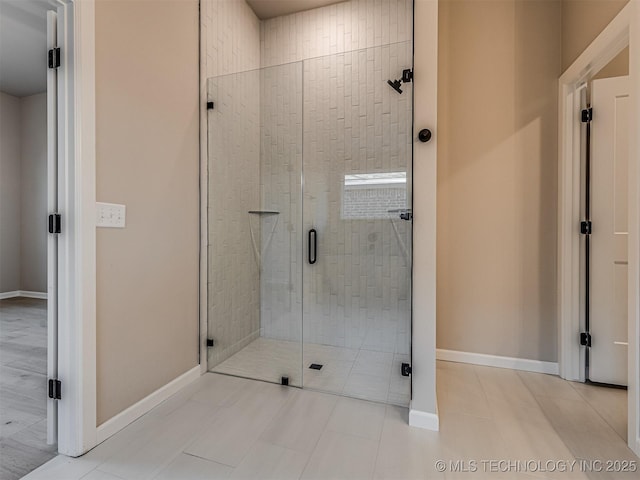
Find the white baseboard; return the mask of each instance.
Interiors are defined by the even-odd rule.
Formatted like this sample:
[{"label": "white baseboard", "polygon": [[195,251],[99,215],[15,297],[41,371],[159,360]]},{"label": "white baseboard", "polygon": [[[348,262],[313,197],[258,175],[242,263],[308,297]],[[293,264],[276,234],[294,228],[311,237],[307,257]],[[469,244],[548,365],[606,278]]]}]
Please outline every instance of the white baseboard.
[{"label": "white baseboard", "polygon": [[45,292],[22,291],[21,291],[19,292],[19,296],[22,297],[38,299],[45,299],[45,301],[48,297],[48,294]]},{"label": "white baseboard", "polygon": [[437,349],[436,354],[436,359],[441,360],[455,362],[511,369],[548,374],[559,375],[559,370],[558,363],[527,359],[466,352],[451,350]]},{"label": "white baseboard", "polygon": [[97,443],[99,444],[119,431],[137,419],[186,386],[200,377],[200,366],[197,365],[172,381],[150,394],[138,402],[97,427]]},{"label": "white baseboard", "polygon": [[17,290],[19,291],[6,292],[0,293],[0,300],[14,298],[19,297],[39,299],[44,299],[46,300],[48,296],[46,292],[39,292],[27,291]]},{"label": "white baseboard", "polygon": [[414,427],[419,428],[435,431],[439,431],[439,418],[437,413],[432,413],[411,409],[410,408],[409,415],[409,425]]}]

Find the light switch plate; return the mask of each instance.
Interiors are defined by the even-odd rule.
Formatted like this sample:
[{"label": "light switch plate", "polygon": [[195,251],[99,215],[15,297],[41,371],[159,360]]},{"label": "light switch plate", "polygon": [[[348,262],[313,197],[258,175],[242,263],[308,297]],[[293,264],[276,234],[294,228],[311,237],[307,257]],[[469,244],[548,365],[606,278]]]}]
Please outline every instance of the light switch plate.
[{"label": "light switch plate", "polygon": [[97,221],[96,226],[106,228],[125,228],[125,221],[126,209],[125,205],[106,203],[98,202],[96,203]]}]

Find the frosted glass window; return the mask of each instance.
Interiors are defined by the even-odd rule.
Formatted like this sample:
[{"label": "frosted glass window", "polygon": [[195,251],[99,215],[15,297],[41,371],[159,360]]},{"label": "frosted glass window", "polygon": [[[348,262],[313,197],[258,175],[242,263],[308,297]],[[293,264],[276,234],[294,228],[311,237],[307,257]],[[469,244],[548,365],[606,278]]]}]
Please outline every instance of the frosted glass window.
[{"label": "frosted glass window", "polygon": [[407,205],[407,177],[406,172],[385,172],[381,173],[365,173],[344,175],[344,182],[342,200],[342,219],[375,219],[388,218],[392,212],[396,212],[400,209],[405,209]]}]

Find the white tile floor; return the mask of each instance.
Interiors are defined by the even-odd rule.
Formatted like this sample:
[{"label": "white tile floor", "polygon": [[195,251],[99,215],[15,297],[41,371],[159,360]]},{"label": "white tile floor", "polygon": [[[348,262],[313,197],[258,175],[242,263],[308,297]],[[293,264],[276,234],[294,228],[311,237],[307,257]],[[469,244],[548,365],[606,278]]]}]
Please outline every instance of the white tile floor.
[{"label": "white tile floor", "polygon": [[478,478],[532,479],[638,479],[639,473],[604,474],[600,473],[517,472],[487,473],[481,465],[476,473],[437,472],[434,461],[476,460],[567,461],[586,459],[638,461],[616,429],[624,416],[625,392],[569,383],[552,376],[452,363],[438,362],[438,379],[441,431],[434,432],[408,427],[407,409],[217,374],[207,374],[84,456],[76,459],[59,456],[28,476],[26,480],[116,480],[171,479],[175,480],[240,478],[249,479],[464,479]]},{"label": "white tile floor", "polygon": [[[301,343],[264,338],[260,337],[228,359],[213,368],[213,372],[279,383],[282,376],[289,376],[289,385],[302,386],[307,389],[339,394],[362,399],[408,407],[410,395],[410,379],[401,375],[401,363],[410,361],[407,355],[305,343],[301,349]],[[313,370],[308,367],[313,363],[324,365],[321,370]],[[301,350],[304,358],[301,362]]]}]

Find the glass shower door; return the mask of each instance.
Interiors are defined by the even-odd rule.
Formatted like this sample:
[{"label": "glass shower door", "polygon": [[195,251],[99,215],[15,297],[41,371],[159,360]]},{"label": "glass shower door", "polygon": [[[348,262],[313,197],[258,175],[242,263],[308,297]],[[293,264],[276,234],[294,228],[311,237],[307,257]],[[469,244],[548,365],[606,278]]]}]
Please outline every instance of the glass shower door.
[{"label": "glass shower door", "polygon": [[301,387],[302,341],[302,251],[300,244],[302,213],[301,205],[302,119],[302,63],[283,65],[210,78],[207,83],[208,95],[208,337],[214,344],[208,347],[208,369],[215,372]]},{"label": "glass shower door", "polygon": [[412,145],[412,83],[403,83],[400,93],[389,86],[386,80],[400,78],[403,69],[412,68],[412,43],[404,42],[304,61],[303,143],[305,260],[303,274],[303,387],[406,406],[410,399],[410,379],[401,375],[402,363],[410,363],[411,301],[411,249],[412,227],[411,197]]}]

